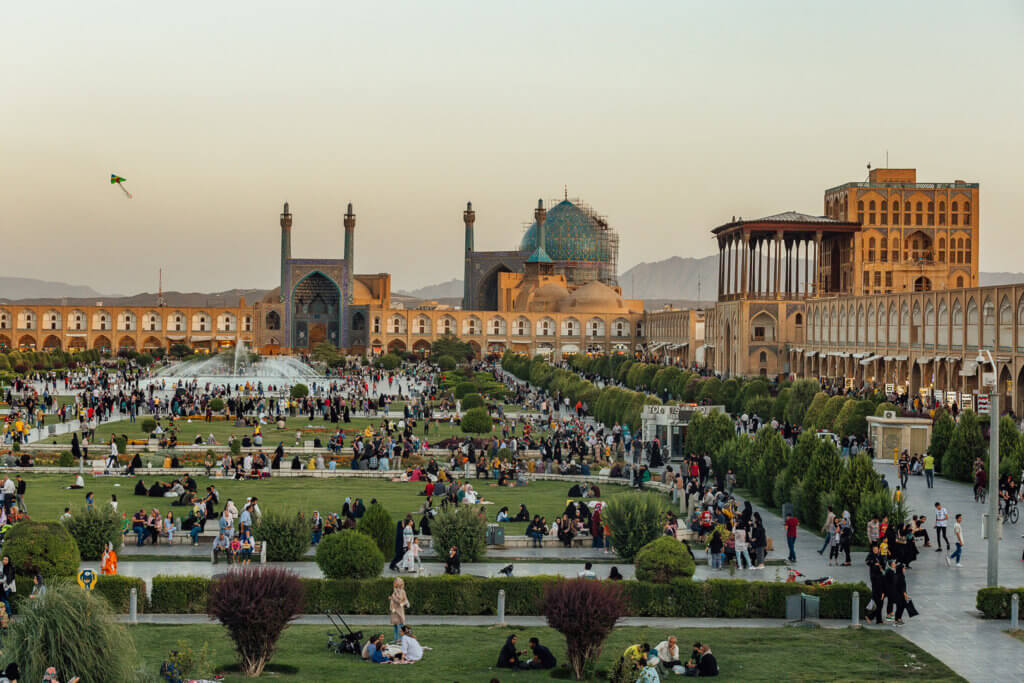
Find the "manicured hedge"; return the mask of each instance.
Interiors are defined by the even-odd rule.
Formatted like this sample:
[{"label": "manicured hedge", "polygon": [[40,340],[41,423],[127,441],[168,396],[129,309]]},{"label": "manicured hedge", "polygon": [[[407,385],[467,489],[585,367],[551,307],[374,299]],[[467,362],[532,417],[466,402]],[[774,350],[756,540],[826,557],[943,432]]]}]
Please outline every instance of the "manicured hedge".
[{"label": "manicured hedge", "polygon": [[130,604],[130,591],[133,587],[137,589],[137,613],[144,613],[147,600],[145,581],[141,578],[115,575],[100,575],[93,592],[105,598],[115,613],[128,613]]},{"label": "manicured hedge", "polygon": [[[705,618],[782,618],[785,614],[785,599],[787,595],[803,592],[819,596],[821,618],[850,618],[851,591],[859,590],[865,605],[871,591],[864,583],[840,584],[824,587],[782,583],[716,579],[702,582],[679,580],[664,585],[627,580],[620,582],[633,616]],[[498,590],[505,589],[507,615],[516,616],[541,614],[546,585],[562,579],[550,576],[514,578],[485,578],[462,575],[406,578],[406,591],[411,605],[409,614],[438,615],[490,615],[496,612]],[[367,580],[342,579],[338,580],[303,579],[307,597],[302,613],[313,614],[328,611],[346,614],[386,615],[392,586],[392,578],[383,577]],[[205,577],[154,577],[150,612],[203,613],[210,580]]]},{"label": "manicured hedge", "polygon": [[167,576],[159,575],[153,578],[150,599],[150,613],[205,613],[210,581],[210,578],[186,576]]},{"label": "manicured hedge", "polygon": [[1010,615],[1011,596],[1015,593],[1019,595],[1024,599],[1024,587],[1014,588],[995,587],[997,588],[986,587],[979,590],[976,599],[977,609],[982,612],[983,616],[990,619],[1008,619]]}]

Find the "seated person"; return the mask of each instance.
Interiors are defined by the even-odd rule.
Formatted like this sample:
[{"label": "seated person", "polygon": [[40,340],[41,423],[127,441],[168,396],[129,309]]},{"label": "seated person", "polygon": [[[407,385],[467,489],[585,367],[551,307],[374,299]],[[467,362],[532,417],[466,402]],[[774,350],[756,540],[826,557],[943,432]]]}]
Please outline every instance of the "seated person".
[{"label": "seated person", "polygon": [[129,466],[126,471],[126,475],[134,475],[136,470],[142,468],[142,462],[141,457],[139,453],[135,453],[132,458]]},{"label": "seated person", "polygon": [[420,644],[408,625],[403,625],[401,629],[402,634],[401,639],[401,645],[403,660],[407,663],[414,663],[423,658],[423,648]]},{"label": "seated person", "polygon": [[650,646],[647,642],[640,644],[634,644],[626,648],[623,654],[623,659],[635,669],[641,667],[648,660],[650,651]]},{"label": "seated person", "polygon": [[712,653],[709,646],[698,642],[695,644],[694,657],[696,661],[698,672],[700,677],[710,677],[719,675],[719,671],[716,659]]},{"label": "seated person", "polygon": [[681,665],[677,640],[676,636],[670,636],[665,640],[660,642],[655,648],[659,661],[660,665],[666,669],[671,670],[673,667]]},{"label": "seated person", "polygon": [[401,654],[391,657],[387,656],[384,652],[385,641],[383,632],[377,636],[375,641],[369,651],[369,661],[373,663],[393,663],[401,658]]},{"label": "seated person", "polygon": [[496,521],[500,523],[501,522],[506,522],[510,521],[509,515],[507,506],[500,508],[497,514]]},{"label": "seated person", "polygon": [[528,642],[531,651],[533,655],[527,666],[531,669],[553,669],[557,664],[556,659],[549,649],[545,646],[541,645],[537,637],[531,637]]},{"label": "seated person", "polygon": [[148,496],[153,497],[164,497],[165,493],[170,489],[170,486],[164,483],[157,481],[149,488],[148,492]]},{"label": "seated person", "polygon": [[515,670],[525,668],[519,657],[521,653],[516,649],[517,635],[513,634],[508,636],[499,654],[496,666],[499,668],[507,668]]},{"label": "seated person", "polygon": [[445,564],[445,574],[461,574],[461,564],[459,550],[454,546],[452,546],[449,551],[448,557]]},{"label": "seated person", "polygon": [[530,519],[529,513],[525,505],[521,503],[519,510],[515,516],[509,521],[516,522],[529,522],[531,518]]},{"label": "seated person", "polygon": [[84,489],[84,480],[81,474],[76,475],[74,484],[66,488],[69,489]]}]

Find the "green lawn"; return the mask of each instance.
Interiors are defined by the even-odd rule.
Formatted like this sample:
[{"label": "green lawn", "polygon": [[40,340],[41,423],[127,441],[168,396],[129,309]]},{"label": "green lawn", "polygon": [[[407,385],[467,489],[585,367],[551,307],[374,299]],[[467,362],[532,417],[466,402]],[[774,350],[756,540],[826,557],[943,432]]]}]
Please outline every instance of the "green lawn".
[{"label": "green lawn", "polygon": [[[695,640],[708,643],[716,656],[723,681],[777,680],[781,681],[962,680],[941,662],[892,631],[778,628],[758,629],[660,629],[627,627],[615,629],[605,645],[597,671],[607,671],[628,645],[639,642],[659,643],[671,632],[679,638],[681,654],[686,656]],[[528,637],[535,636],[550,648],[561,665],[566,660],[563,636],[548,628],[425,626],[414,629],[422,645],[431,647],[420,663],[404,666],[368,664],[354,656],[330,654],[326,649],[327,626],[293,626],[284,633],[271,663],[292,668],[292,672],[265,676],[284,682],[359,681],[484,681],[496,678],[502,682],[552,679],[548,672],[513,672],[493,667],[498,653],[508,634],[517,633],[520,647],[525,648]],[[142,624],[131,628],[141,660],[149,673],[155,673],[170,650],[185,640],[195,651],[207,644],[214,652],[210,663],[219,669],[235,663],[233,646],[220,625],[159,626]],[[392,627],[383,625],[375,628],[357,627],[367,637],[374,632],[385,632],[390,640]],[[226,681],[245,681],[238,674],[227,676]]]},{"label": "green lawn", "polygon": [[[286,446],[295,445],[296,430],[301,432],[303,441],[319,437],[326,447],[327,440],[341,428],[346,432],[346,446],[350,445],[356,433],[362,433],[369,426],[375,430],[379,429],[385,418],[353,418],[350,423],[332,423],[328,420],[316,419],[312,421],[306,418],[287,418],[285,430],[278,430],[274,424],[263,425],[264,449],[273,449],[282,440]],[[226,444],[229,436],[234,435],[238,438],[253,434],[253,427],[235,427],[233,421],[227,420],[206,421],[180,419],[173,422],[178,432],[178,443],[184,445],[192,444],[196,435],[201,434],[205,442],[211,432],[220,444]],[[142,417],[133,423],[127,420],[103,423],[96,428],[96,440],[107,443],[112,434],[125,434],[131,439],[143,439],[149,436],[142,431]],[[466,436],[457,423],[443,422],[431,422],[426,438],[432,444],[450,437],[462,438]],[[71,434],[65,434],[46,439],[42,443],[71,443]],[[423,439],[423,420],[417,422],[414,432],[418,438]],[[165,419],[160,422],[166,432],[169,422]],[[389,419],[393,426],[397,425],[398,419]],[[517,428],[516,434],[522,436],[522,428]],[[500,428],[495,434],[501,435]]]},{"label": "green lawn", "polygon": [[[211,482],[218,488],[222,505],[229,497],[239,505],[249,496],[257,496],[262,510],[278,509],[301,510],[309,516],[316,509],[323,515],[329,512],[341,512],[345,497],[362,498],[367,505],[376,497],[394,517],[417,511],[426,499],[417,495],[425,484],[414,482],[394,482],[377,479],[282,477],[257,481],[213,480],[196,477],[200,492]],[[183,507],[171,508],[171,499],[133,496],[136,478],[118,477],[85,477],[85,490],[66,490],[74,480],[74,475],[29,475],[24,476],[27,485],[26,504],[31,518],[41,521],[56,521],[65,507],[78,508],[83,505],[86,492],[93,491],[96,504],[106,504],[112,494],[118,495],[119,511],[130,515],[142,507],[149,509],[156,507],[165,513],[170,510],[182,515],[188,511]],[[530,513],[545,515],[550,522],[565,509],[570,482],[537,481],[523,487],[500,487],[487,485],[493,480],[473,480],[473,486],[485,500],[495,501],[486,507],[488,519],[493,521],[499,509],[506,505],[514,515],[521,503],[525,503]],[[506,534],[525,535],[526,523],[505,523]],[[142,479],[149,485],[158,478],[143,475]],[[606,493],[615,494],[619,487],[611,487]],[[163,476],[160,480],[169,481],[170,477]]]}]

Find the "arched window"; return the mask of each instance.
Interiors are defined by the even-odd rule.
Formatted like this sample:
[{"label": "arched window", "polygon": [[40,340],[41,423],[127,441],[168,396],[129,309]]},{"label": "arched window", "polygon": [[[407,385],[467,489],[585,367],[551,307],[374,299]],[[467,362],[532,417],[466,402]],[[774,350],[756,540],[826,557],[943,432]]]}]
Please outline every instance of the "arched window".
[{"label": "arched window", "polygon": [[978,306],[972,297],[968,302],[967,311],[966,326],[967,346],[973,348],[978,346],[978,331],[979,333]]},{"label": "arched window", "polygon": [[959,207],[958,202],[954,201],[951,205],[950,223],[955,226],[959,224]]},{"label": "arched window", "polygon": [[504,319],[500,317],[497,317],[490,320],[488,328],[489,330],[489,334],[496,336],[502,336],[506,335],[506,324]]},{"label": "arched window", "polygon": [[899,261],[899,251],[900,241],[898,237],[894,237],[892,240],[892,244],[891,261],[895,262]]},{"label": "arched window", "polygon": [[905,346],[909,343],[910,321],[910,316],[908,304],[904,302],[901,307],[900,326],[900,344]]},{"label": "arched window", "polygon": [[887,344],[891,346],[897,345],[898,341],[898,314],[895,304],[890,304],[888,315],[888,327]]},{"label": "arched window", "polygon": [[767,362],[767,354],[765,351],[761,351],[759,357],[759,362],[763,364]]},{"label": "arched window", "polygon": [[1009,350],[1013,347],[1013,323],[1011,302],[1007,296],[1004,296],[1000,303],[998,325],[999,331],[998,344],[999,348]]},{"label": "arched window", "polygon": [[265,325],[268,330],[279,330],[281,325],[280,314],[276,311],[270,311],[266,314],[265,321]]},{"label": "arched window", "polygon": [[591,337],[601,337],[605,335],[604,322],[599,318],[592,318],[587,324],[587,329],[586,336]]},{"label": "arched window", "polygon": [[949,344],[950,335],[949,332],[949,314],[945,300],[941,300],[938,307],[937,326],[937,335],[938,345],[945,346]]},{"label": "arched window", "polygon": [[838,332],[837,341],[841,344],[845,344],[847,340],[847,317],[845,308],[841,307],[839,310],[838,319]]},{"label": "arched window", "polygon": [[944,237],[940,237],[938,241],[938,261],[941,263],[945,263],[945,247],[946,241]]},{"label": "arched window", "polygon": [[963,225],[971,225],[971,213],[970,215],[971,207],[970,202],[965,202],[964,207]]},{"label": "arched window", "polygon": [[529,336],[530,323],[526,318],[520,317],[515,321],[514,334],[516,336]]},{"label": "arched window", "polygon": [[964,323],[962,306],[959,300],[955,300],[952,308],[951,321],[951,345],[955,347],[962,347],[964,343]]},{"label": "arched window", "polygon": [[629,337],[629,322],[623,319],[617,319],[613,324],[613,336],[618,337]]},{"label": "arched window", "polygon": [[1024,350],[1024,296],[1019,300],[1016,312],[1017,342],[1017,350],[1019,351]]},{"label": "arched window", "polygon": [[963,288],[964,286],[964,278],[962,275],[957,277],[957,288]]},{"label": "arched window", "polygon": [[946,224],[946,206],[944,201],[939,201],[938,221],[938,225],[942,226]]},{"label": "arched window", "polygon": [[380,334],[381,330],[381,319],[379,316],[375,316],[373,320],[373,334]]},{"label": "arched window", "polygon": [[554,321],[549,318],[544,318],[537,322],[537,336],[554,336]]},{"label": "arched window", "polygon": [[991,299],[986,299],[983,305],[982,318],[983,325],[981,345],[988,348],[994,348],[995,342],[995,306]]},{"label": "arched window", "polygon": [[875,238],[871,237],[868,241],[868,256],[867,261],[871,262],[875,261],[875,249],[876,245]]},{"label": "arched window", "polygon": [[431,321],[426,315],[421,315],[416,318],[415,322],[414,333],[417,334],[430,334],[431,330]]},{"label": "arched window", "polygon": [[873,305],[869,305],[867,311],[866,330],[867,328],[867,342],[873,345],[876,341],[876,327],[877,323],[876,318],[875,309]]},{"label": "arched window", "polygon": [[928,301],[925,308],[924,325],[924,343],[928,346],[935,345],[935,328],[936,322],[935,313],[935,309],[931,301]]},{"label": "arched window", "polygon": [[366,327],[366,320],[365,316],[361,311],[357,311],[352,318],[352,331],[363,331]]},{"label": "arched window", "polygon": [[964,261],[965,263],[970,264],[972,261],[972,249],[971,240],[969,237],[966,241],[966,247]]}]

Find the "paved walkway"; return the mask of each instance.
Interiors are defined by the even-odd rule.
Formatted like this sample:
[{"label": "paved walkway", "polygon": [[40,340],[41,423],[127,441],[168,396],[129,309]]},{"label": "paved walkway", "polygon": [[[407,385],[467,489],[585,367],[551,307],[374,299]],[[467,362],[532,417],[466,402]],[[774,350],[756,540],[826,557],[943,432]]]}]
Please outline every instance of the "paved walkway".
[{"label": "paved walkway", "polygon": [[[921,614],[898,629],[900,634],[927,651],[962,676],[971,681],[999,681],[1024,680],[1024,644],[1004,633],[1009,622],[982,619],[975,606],[977,591],[986,584],[987,541],[982,539],[982,516],[986,507],[974,501],[970,485],[936,478],[934,490],[927,490],[924,477],[912,477],[905,494],[912,514],[927,514],[929,531],[934,546],[934,503],[939,500],[953,516],[962,513],[965,544],[962,568],[947,567],[944,554],[918,544],[920,554],[908,574],[908,592]],[[809,578],[831,576],[840,581],[869,581],[864,552],[852,553],[852,567],[828,567],[827,556],[818,556],[823,539],[801,529],[796,545],[797,562],[795,567]],[[1000,549],[1000,586],[1024,587],[1024,565],[1021,561],[1023,524],[1005,526]],[[777,514],[754,506],[760,511],[776,550],[769,557],[786,557],[785,535],[782,520]],[[885,475],[890,484],[899,480],[892,464],[876,462],[876,470]],[[740,578],[749,572],[736,572]]]}]

